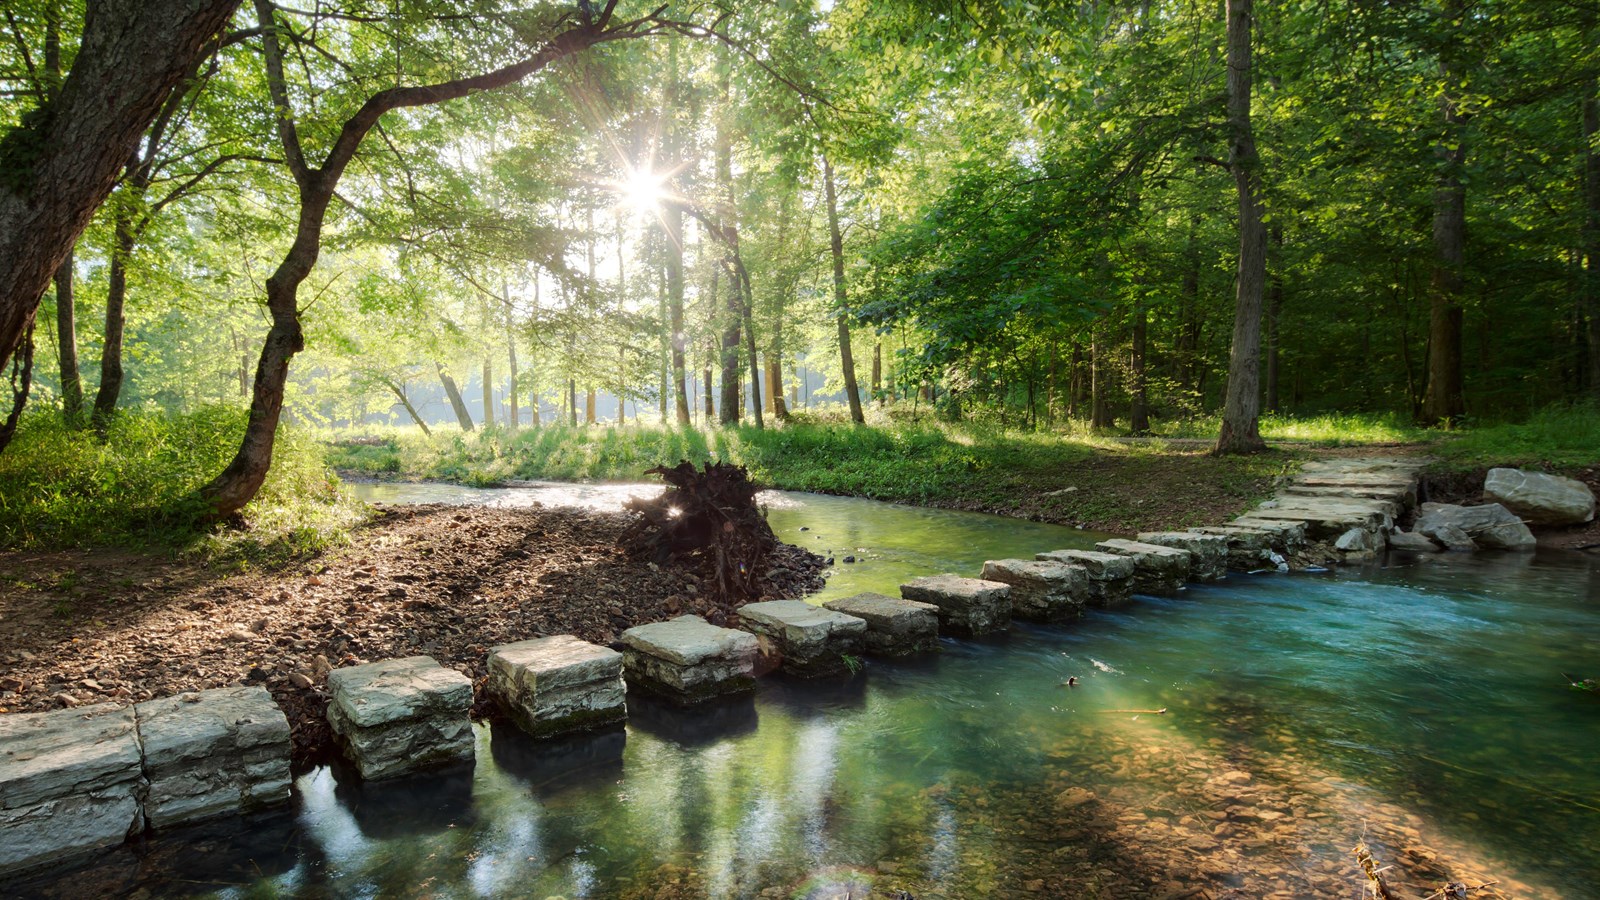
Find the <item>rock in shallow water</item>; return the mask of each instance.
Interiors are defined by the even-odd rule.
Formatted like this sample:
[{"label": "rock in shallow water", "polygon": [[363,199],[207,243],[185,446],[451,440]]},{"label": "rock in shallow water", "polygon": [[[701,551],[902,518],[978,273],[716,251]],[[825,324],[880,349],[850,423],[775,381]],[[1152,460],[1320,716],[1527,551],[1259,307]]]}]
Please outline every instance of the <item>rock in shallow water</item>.
[{"label": "rock in shallow water", "polygon": [[866,624],[865,650],[871,654],[894,657],[930,651],[936,648],[938,629],[937,607],[930,604],[869,592],[829,601],[823,604],[826,608],[862,619]]},{"label": "rock in shallow water", "polygon": [[862,652],[868,623],[860,618],[797,600],[777,600],[749,604],[736,611],[743,628],[773,642],[781,652],[783,671],[803,677],[817,677],[842,673],[848,668],[845,657],[855,657]]},{"label": "rock in shallow water", "polygon": [[327,714],[334,734],[365,780],[383,779],[421,768],[473,758],[474,746],[469,714],[473,698],[472,684],[463,674],[440,666],[432,657],[415,656],[334,670],[329,676],[331,696]]},{"label": "rock in shallow water", "polygon": [[521,729],[534,736],[543,737],[603,727],[626,719],[625,688],[622,677],[623,655],[613,649],[592,644],[571,635],[558,635],[497,646],[489,652],[487,692],[496,699]]},{"label": "rock in shallow water", "polygon": [[1009,585],[999,582],[969,578],[948,573],[915,579],[901,586],[902,596],[906,599],[930,604],[937,607],[941,630],[960,636],[976,636],[1009,629],[1012,612]]},{"label": "rock in shallow water", "polygon": [[754,663],[758,648],[757,637],[744,632],[715,626],[698,616],[686,615],[666,621],[638,626],[623,632],[624,665],[629,685],[640,687],[678,703],[698,703],[721,695],[751,691],[754,687]]},{"label": "rock in shallow water", "polygon": [[135,706],[144,753],[145,772],[150,784],[144,814],[155,828],[271,805],[290,799],[290,728],[287,720],[264,687],[254,686],[217,689],[148,701]]},{"label": "rock in shallow water", "polygon": [[1477,546],[1489,549],[1532,550],[1536,548],[1536,539],[1520,518],[1499,504],[1491,504],[1469,507],[1435,503],[1424,503],[1413,530],[1426,536],[1437,539],[1452,549],[1470,549],[1461,545],[1459,534],[1465,534]]}]

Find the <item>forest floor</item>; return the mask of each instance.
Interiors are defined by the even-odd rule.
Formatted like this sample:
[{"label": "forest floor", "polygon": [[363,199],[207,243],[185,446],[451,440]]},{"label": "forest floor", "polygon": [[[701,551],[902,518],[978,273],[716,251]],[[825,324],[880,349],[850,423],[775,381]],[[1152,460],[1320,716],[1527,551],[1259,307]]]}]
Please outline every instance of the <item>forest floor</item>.
[{"label": "forest floor", "polygon": [[[327,672],[332,668],[425,653],[473,678],[481,716],[490,712],[483,696],[486,651],[497,644],[566,632],[597,643],[612,643],[625,628],[690,612],[723,622],[730,609],[705,597],[700,573],[631,557],[619,546],[625,515],[566,508],[473,508],[421,506],[382,509],[355,533],[352,546],[276,571],[228,575],[173,555],[105,550],[3,553],[0,562],[0,713],[38,711],[99,702],[127,703],[189,691],[252,683],[265,685],[290,719],[298,764],[321,759],[332,747],[325,720]],[[761,587],[767,598],[798,597],[822,587],[821,557],[781,544]]]}]

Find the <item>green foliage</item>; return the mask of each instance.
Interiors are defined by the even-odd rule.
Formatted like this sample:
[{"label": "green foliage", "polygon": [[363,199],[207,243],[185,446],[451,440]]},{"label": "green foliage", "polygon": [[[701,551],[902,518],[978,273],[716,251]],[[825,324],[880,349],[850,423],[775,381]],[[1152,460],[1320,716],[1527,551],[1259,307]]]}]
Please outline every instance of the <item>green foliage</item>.
[{"label": "green foliage", "polygon": [[1554,405],[1541,410],[1524,423],[1485,425],[1471,428],[1443,440],[1436,452],[1453,467],[1478,468],[1497,465],[1544,466],[1560,469],[1592,467],[1600,460],[1600,408],[1592,403]]},{"label": "green foliage", "polygon": [[322,460],[319,447],[304,433],[285,428],[279,436],[271,474],[256,500],[244,509],[242,523],[207,529],[199,523],[206,510],[195,491],[227,464],[243,428],[243,410],[213,405],[182,415],[130,411],[115,418],[104,444],[88,432],[67,430],[55,415],[42,412],[26,416],[11,446],[0,457],[0,548],[39,549],[113,545],[135,548],[168,548],[233,562],[272,562],[302,556],[345,541],[347,529],[359,521],[363,511],[345,495]]}]

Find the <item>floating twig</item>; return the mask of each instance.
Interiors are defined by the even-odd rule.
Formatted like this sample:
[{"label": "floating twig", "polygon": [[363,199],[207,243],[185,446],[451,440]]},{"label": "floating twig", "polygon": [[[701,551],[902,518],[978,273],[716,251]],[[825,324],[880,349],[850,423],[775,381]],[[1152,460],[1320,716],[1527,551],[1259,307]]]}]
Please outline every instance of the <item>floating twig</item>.
[{"label": "floating twig", "polygon": [[1168,708],[1161,708],[1159,709],[1114,709],[1096,710],[1100,713],[1113,714],[1140,714],[1163,715],[1168,712]]}]

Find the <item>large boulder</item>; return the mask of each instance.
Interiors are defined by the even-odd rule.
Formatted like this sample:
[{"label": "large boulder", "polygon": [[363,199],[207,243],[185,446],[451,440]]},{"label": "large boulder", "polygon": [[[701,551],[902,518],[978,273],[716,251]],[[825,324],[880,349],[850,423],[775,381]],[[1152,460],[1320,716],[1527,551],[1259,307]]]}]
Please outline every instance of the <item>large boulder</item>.
[{"label": "large boulder", "polygon": [[1521,550],[1534,550],[1536,545],[1535,538],[1520,518],[1499,504],[1491,504],[1469,507],[1435,503],[1424,503],[1413,530],[1441,542],[1451,549],[1471,549],[1460,544],[1459,536],[1463,534],[1479,547],[1490,549]]},{"label": "large boulder", "polygon": [[1484,487],[1485,499],[1496,502],[1530,523],[1546,525],[1566,525],[1586,523],[1594,519],[1596,499],[1592,491],[1582,482],[1575,479],[1509,468],[1497,468],[1489,470]]}]

